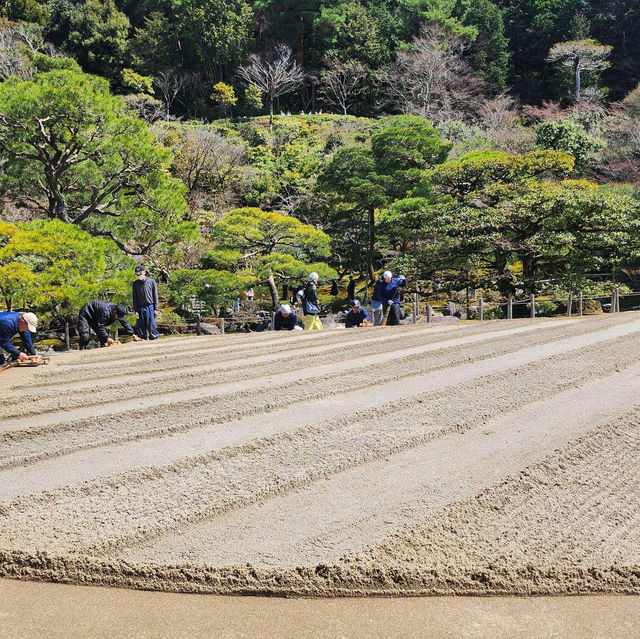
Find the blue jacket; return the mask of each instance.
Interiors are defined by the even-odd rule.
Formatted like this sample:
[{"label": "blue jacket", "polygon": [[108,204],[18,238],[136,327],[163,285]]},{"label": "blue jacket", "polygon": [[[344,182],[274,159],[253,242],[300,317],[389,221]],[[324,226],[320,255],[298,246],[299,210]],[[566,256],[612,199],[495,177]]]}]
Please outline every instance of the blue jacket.
[{"label": "blue jacket", "polygon": [[279,310],[275,315],[274,322],[274,330],[293,330],[297,324],[298,319],[296,314],[292,312],[285,318]]},{"label": "blue jacket", "polygon": [[403,288],[407,286],[407,282],[406,278],[392,278],[388,283],[381,279],[376,282],[373,299],[382,302],[386,305],[392,304],[396,304],[400,302],[400,288]]},{"label": "blue jacket", "polygon": [[22,314],[18,312],[0,312],[0,348],[13,355],[18,356],[20,351],[12,345],[10,339],[19,332],[24,350],[31,355],[37,354],[34,348],[30,331],[20,332],[18,328],[18,322]]},{"label": "blue jacket", "polygon": [[363,321],[369,321],[370,317],[367,311],[364,307],[360,307],[360,311],[356,314],[351,308],[347,314],[345,320],[345,327],[348,328],[353,327],[360,326]]}]

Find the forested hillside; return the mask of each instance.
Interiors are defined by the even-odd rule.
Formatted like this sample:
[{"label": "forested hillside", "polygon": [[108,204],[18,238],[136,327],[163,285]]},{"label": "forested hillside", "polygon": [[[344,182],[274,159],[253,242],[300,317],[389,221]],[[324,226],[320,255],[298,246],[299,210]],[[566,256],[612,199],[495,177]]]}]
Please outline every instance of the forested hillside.
[{"label": "forested hillside", "polygon": [[509,87],[511,94],[526,103],[540,104],[542,100],[562,100],[572,93],[572,69],[547,60],[552,47],[561,42],[594,40],[612,48],[606,68],[594,72],[586,66],[584,81],[590,90],[618,101],[637,85],[640,68],[640,6],[633,0],[588,1],[584,0],[244,0],[54,0],[4,0],[2,12],[11,21],[23,21],[39,27],[46,42],[76,58],[84,70],[107,77],[116,91],[126,93],[146,86],[130,72],[156,78],[156,84],[170,84],[160,92],[176,93],[170,108],[175,114],[199,117],[212,116],[211,87],[221,81],[234,86],[238,101],[233,106],[236,113],[250,114],[256,102],[246,95],[239,69],[253,53],[271,54],[278,45],[287,45],[306,76],[298,88],[280,101],[280,108],[293,111],[331,109],[336,101],[331,89],[337,74],[347,74],[351,83],[358,85],[349,103],[349,111],[363,116],[405,107],[394,99],[395,90],[390,86],[402,80],[402,61],[428,25],[438,25],[437,33],[428,29],[427,46],[420,49],[424,64],[438,42],[444,43],[440,64],[446,69],[464,62],[481,79],[483,92],[494,93]]},{"label": "forested hillside", "polygon": [[[603,292],[623,269],[632,277],[638,268],[638,186],[640,168],[640,4],[627,0],[609,2],[496,0],[86,0],[8,0],[1,3],[0,42],[0,197],[0,291],[6,307],[31,303],[52,316],[69,316],[88,295],[125,299],[132,264],[143,261],[163,282],[163,298],[179,309],[194,295],[216,310],[253,285],[268,305],[276,305],[282,285],[295,285],[312,268],[325,280],[354,276],[361,291],[383,266],[411,274],[422,290],[457,292],[468,287],[485,289],[485,296],[523,295],[543,281],[559,292],[590,287],[585,274],[598,274]],[[83,249],[87,260],[68,257]]]}]

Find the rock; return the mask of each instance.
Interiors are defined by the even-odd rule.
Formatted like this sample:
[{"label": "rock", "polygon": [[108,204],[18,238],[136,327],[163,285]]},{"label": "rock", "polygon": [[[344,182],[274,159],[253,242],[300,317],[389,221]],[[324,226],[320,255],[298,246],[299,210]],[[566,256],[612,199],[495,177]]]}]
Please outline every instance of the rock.
[{"label": "rock", "polygon": [[200,326],[202,334],[211,335],[216,335],[220,334],[220,328],[216,325],[208,323],[201,322]]},{"label": "rock", "polygon": [[[460,318],[453,316],[435,315],[437,316],[432,316],[431,321],[432,324],[456,324],[460,322]],[[419,320],[417,324],[428,324],[426,317]]]}]

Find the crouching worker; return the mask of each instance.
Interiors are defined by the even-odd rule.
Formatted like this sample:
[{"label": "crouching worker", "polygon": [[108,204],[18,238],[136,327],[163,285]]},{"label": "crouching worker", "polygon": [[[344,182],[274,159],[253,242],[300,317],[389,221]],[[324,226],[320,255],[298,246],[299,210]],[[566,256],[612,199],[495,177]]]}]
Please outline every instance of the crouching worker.
[{"label": "crouching worker", "polygon": [[84,305],[79,312],[77,327],[80,351],[85,349],[90,339],[90,328],[94,331],[100,342],[101,347],[110,346],[116,342],[107,334],[106,326],[112,325],[115,321],[119,321],[125,334],[132,336],[134,341],[140,341],[140,339],[135,333],[133,329],[126,319],[127,310],[125,306],[120,304],[107,303],[99,300],[94,300]]},{"label": "crouching worker", "polygon": [[347,314],[345,320],[345,327],[347,328],[365,326],[370,326],[371,324],[369,315],[366,309],[360,305],[359,299],[352,302],[352,307]]},{"label": "crouching worker", "polygon": [[293,312],[288,304],[281,305],[274,318],[273,329],[276,331],[284,330],[288,331],[295,330],[300,330],[298,323],[298,318],[295,312]]},{"label": "crouching worker", "polygon": [[[0,367],[6,363],[4,352],[8,353],[8,357],[9,361],[26,361],[29,355],[37,355],[33,345],[32,334],[36,333],[37,327],[38,319],[34,313],[7,312],[0,312]],[[11,339],[17,334],[19,334],[22,342],[22,348],[26,353],[19,350],[11,343]]]},{"label": "crouching worker", "polygon": [[159,305],[157,285],[154,279],[148,277],[147,270],[140,266],[136,266],[135,271],[137,278],[132,285],[132,290],[133,304],[136,320],[136,330],[139,337],[145,340],[154,340],[158,338],[159,334],[157,330],[156,319],[158,315],[158,307]]}]

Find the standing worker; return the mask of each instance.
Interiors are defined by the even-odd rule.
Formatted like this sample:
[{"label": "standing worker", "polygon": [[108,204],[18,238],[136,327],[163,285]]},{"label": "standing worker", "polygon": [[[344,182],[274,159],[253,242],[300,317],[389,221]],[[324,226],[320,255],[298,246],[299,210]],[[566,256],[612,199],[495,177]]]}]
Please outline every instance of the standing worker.
[{"label": "standing worker", "polygon": [[347,286],[347,296],[350,300],[354,299],[355,295],[355,287],[356,285],[354,280],[352,276],[349,277],[349,282]]},{"label": "standing worker", "polygon": [[308,282],[304,289],[303,295],[304,299],[304,313],[305,317],[304,324],[304,330],[323,330],[321,321],[318,316],[319,310],[317,288],[318,279],[319,279],[318,273],[312,272],[308,277]]},{"label": "standing worker", "polygon": [[136,266],[135,271],[137,278],[132,284],[133,307],[135,312],[136,321],[136,330],[139,338],[146,340],[156,340],[159,336],[156,324],[156,319],[158,315],[158,306],[159,306],[157,285],[154,279],[148,277],[147,271],[144,267]]},{"label": "standing worker", "polygon": [[[37,355],[33,345],[32,334],[36,333],[38,320],[37,316],[33,313],[8,312],[0,312],[0,366],[4,365],[6,361],[3,351],[9,353],[9,361],[26,361],[29,355]],[[20,335],[23,349],[27,354],[17,349],[11,342],[11,338],[17,334]]]},{"label": "standing worker", "polygon": [[402,276],[395,278],[392,276],[392,272],[387,270],[383,274],[383,278],[376,283],[374,294],[374,299],[378,300],[382,303],[385,316],[389,310],[386,324],[392,326],[399,324],[400,318],[400,289],[407,286],[407,282],[406,277]]},{"label": "standing worker", "polygon": [[126,319],[127,310],[124,305],[109,303],[98,300],[93,300],[83,306],[80,310],[78,318],[77,327],[80,351],[85,349],[90,339],[90,329],[93,329],[99,340],[101,347],[112,346],[115,342],[107,333],[106,326],[110,325],[118,320],[126,334],[132,336],[134,341],[140,341],[140,339]]}]

